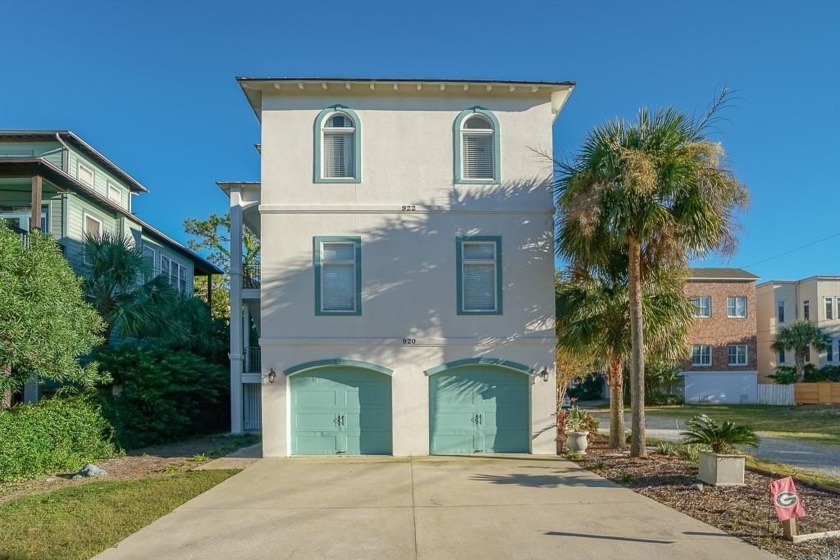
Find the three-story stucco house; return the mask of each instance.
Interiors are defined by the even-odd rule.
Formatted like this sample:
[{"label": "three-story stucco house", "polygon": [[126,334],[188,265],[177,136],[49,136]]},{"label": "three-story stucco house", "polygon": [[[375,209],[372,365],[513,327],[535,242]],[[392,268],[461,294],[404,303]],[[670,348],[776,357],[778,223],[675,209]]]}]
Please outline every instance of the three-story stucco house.
[{"label": "three-story stucco house", "polygon": [[[135,195],[147,193],[147,188],[71,131],[63,130],[39,130],[17,131],[2,130],[0,134],[0,219],[11,227],[26,231],[37,229],[56,237],[70,265],[80,276],[86,273],[83,251],[85,235],[96,235],[108,232],[128,236],[144,253],[152,264],[154,273],[167,275],[172,285],[187,296],[193,293],[193,275],[209,275],[222,273],[219,269],[132,213],[132,200]],[[26,400],[37,400],[36,387],[32,383],[26,390]]]},{"label": "three-story stucco house", "polygon": [[[552,126],[573,88],[574,83],[387,79],[239,78],[239,82],[261,125],[261,182],[219,184],[231,199],[232,315],[231,332],[232,431],[262,426],[264,456],[319,454],[357,454],[414,455],[487,452],[555,453],[555,369],[552,159]],[[261,270],[241,270],[241,227],[252,229],[261,239]],[[248,343],[252,323],[259,331],[259,349]]]},{"label": "three-story stucco house", "polygon": [[830,343],[821,353],[809,348],[806,354],[806,363],[812,363],[818,368],[828,365],[840,365],[840,276],[820,275],[792,281],[773,280],[762,283],[757,287],[758,335],[758,370],[764,383],[773,382],[769,377],[778,365],[794,366],[793,352],[778,352],[773,350],[772,346],[780,329],[789,326],[797,321],[809,321],[821,328],[830,338]]}]

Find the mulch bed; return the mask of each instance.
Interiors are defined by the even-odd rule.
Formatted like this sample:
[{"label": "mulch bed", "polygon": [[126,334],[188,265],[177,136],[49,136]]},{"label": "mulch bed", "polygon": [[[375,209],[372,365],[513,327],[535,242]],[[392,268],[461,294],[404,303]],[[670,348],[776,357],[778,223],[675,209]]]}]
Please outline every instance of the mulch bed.
[{"label": "mulch bed", "polygon": [[[653,451],[645,458],[630,458],[627,454],[620,455],[608,448],[606,436],[599,436],[590,442],[586,458],[576,461],[582,466],[602,476],[692,517],[700,520],[786,559],[840,559],[840,538],[818,540],[795,544],[782,538],[781,528],[770,503],[769,484],[775,477],[748,471],[745,475],[746,486],[730,488],[705,486],[702,491],[691,487],[697,483],[697,465],[680,457],[660,455]],[[798,481],[796,486],[808,517],[797,520],[798,534],[836,530],[840,530],[840,494],[818,489]]]}]

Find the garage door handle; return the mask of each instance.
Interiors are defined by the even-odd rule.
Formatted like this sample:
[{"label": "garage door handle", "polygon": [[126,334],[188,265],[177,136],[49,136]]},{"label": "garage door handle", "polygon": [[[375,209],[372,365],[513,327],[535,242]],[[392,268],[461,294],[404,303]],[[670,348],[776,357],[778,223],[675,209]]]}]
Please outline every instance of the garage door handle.
[{"label": "garage door handle", "polygon": [[483,416],[484,415],[480,414],[478,416],[478,421],[479,425],[483,425]]}]

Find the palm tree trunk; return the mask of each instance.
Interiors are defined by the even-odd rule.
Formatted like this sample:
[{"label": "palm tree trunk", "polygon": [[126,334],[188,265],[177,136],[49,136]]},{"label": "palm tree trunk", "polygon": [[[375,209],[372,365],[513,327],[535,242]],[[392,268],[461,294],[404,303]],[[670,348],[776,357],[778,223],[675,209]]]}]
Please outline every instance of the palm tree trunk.
[{"label": "palm tree trunk", "polygon": [[624,449],[625,445],[624,430],[623,380],[621,360],[613,358],[609,360],[608,369],[608,378],[610,389],[610,423],[609,446],[615,449]]},{"label": "palm tree trunk", "polygon": [[645,437],[644,382],[644,350],[641,282],[641,245],[638,239],[630,236],[629,243],[629,267],[630,323],[632,352],[631,353],[631,373],[630,377],[632,417],[631,428],[632,435],[631,452],[631,457],[642,457],[646,456]]},{"label": "palm tree trunk", "polygon": [[801,348],[796,348],[794,356],[795,356],[795,367],[797,375],[797,381],[801,383],[804,379],[804,377],[805,347]]}]

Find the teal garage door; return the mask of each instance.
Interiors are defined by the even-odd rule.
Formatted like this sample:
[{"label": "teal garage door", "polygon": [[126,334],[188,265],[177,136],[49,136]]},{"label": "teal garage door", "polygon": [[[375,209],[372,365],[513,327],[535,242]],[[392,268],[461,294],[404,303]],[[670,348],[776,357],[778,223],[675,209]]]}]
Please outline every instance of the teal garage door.
[{"label": "teal garage door", "polygon": [[292,454],[300,455],[363,454],[392,454],[392,433],[391,380],[387,375],[356,367],[337,366],[317,368],[291,376],[290,380],[292,424],[291,428]]},{"label": "teal garage door", "polygon": [[503,367],[481,365],[467,365],[443,371],[430,376],[430,449],[432,454],[458,454],[484,452],[508,453],[529,452],[529,383],[530,377]]}]

